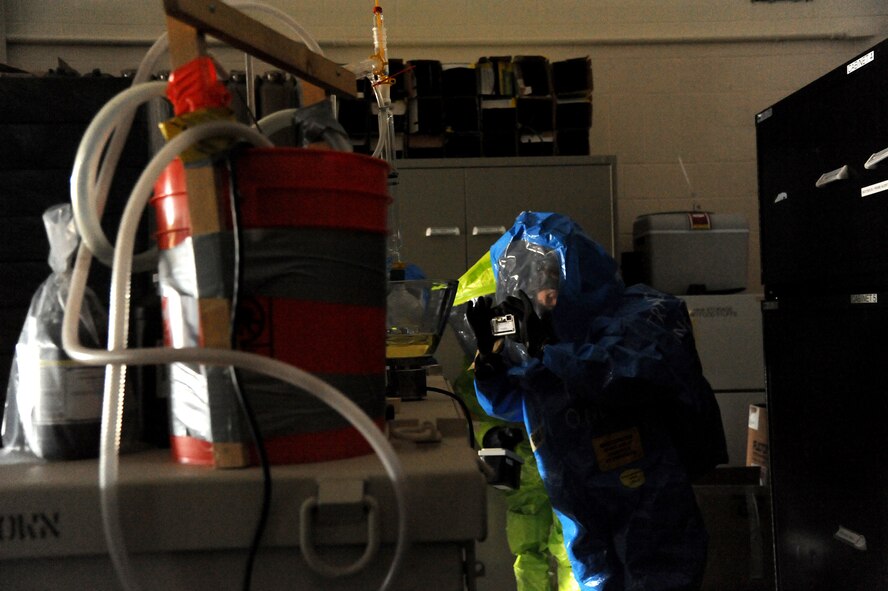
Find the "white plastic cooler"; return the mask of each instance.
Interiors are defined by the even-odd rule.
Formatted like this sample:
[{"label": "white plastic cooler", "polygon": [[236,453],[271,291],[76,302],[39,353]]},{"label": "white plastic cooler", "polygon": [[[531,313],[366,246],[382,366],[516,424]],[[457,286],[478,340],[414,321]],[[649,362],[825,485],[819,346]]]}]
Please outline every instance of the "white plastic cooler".
[{"label": "white plastic cooler", "polygon": [[633,236],[634,250],[641,255],[641,281],[659,290],[676,295],[710,293],[729,293],[743,291],[747,285],[748,239],[749,233],[748,221],[742,214],[721,214],[702,212],[676,212],[641,215],[633,223]]}]

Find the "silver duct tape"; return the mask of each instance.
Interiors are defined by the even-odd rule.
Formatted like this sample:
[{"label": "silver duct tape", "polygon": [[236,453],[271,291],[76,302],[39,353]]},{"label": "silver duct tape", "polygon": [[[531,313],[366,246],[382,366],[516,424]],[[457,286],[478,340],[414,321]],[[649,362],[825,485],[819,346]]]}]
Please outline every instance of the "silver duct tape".
[{"label": "silver duct tape", "polygon": [[226,299],[230,297],[233,274],[232,263],[234,259],[231,249],[232,241],[230,233],[219,233],[200,237],[189,237],[173,248],[162,250],[159,257],[158,271],[160,294],[164,301],[164,309],[171,346],[177,348],[198,345],[200,332],[199,319],[199,298],[217,298]]},{"label": "silver duct tape", "polygon": [[174,247],[160,251],[158,269],[161,285],[166,285],[185,295],[203,298],[229,298],[231,294],[234,271],[233,237],[229,231],[187,238]]},{"label": "silver duct tape", "polygon": [[217,298],[228,299],[232,298],[236,259],[235,255],[233,235],[230,231],[226,231],[192,237],[194,254],[196,260],[200,262],[196,267],[198,294],[200,298]]},{"label": "silver duct tape", "polygon": [[159,291],[164,303],[163,312],[166,322],[169,345],[173,348],[181,348],[198,346],[200,334],[198,300],[194,297],[181,293],[171,286],[161,282]]},{"label": "silver duct tape", "polygon": [[[239,371],[239,380],[243,391],[250,401],[264,438],[336,429],[346,427],[350,423],[325,403],[296,387],[253,372]],[[326,374],[317,376],[340,390],[373,419],[384,417],[385,403],[384,393],[385,385],[385,375],[334,375]]]},{"label": "silver duct tape", "polygon": [[244,277],[245,291],[257,295],[371,307],[384,307],[386,295],[385,250],[385,235],[377,233],[310,228],[288,229],[248,229],[243,232],[244,250]]},{"label": "silver duct tape", "polygon": [[[304,228],[300,229],[250,229],[242,232],[245,291],[258,295],[381,308],[385,305],[385,236],[378,233]],[[187,239],[175,247],[161,252],[159,274],[170,341],[173,347],[198,346],[200,333],[198,302],[199,298],[227,298],[231,295],[234,264],[233,236],[229,231]],[[227,369],[179,363],[170,367],[170,399],[173,436],[188,436],[215,442],[243,441],[245,437],[243,416]],[[342,428],[349,423],[324,403],[297,388],[251,372],[240,372],[242,389],[251,400],[264,436],[269,437]],[[384,415],[384,374],[375,375],[355,376],[332,375],[320,376],[342,391],[372,418]]]},{"label": "silver duct tape", "polygon": [[[291,229],[251,229],[243,231],[243,280],[245,289],[259,295],[373,307],[385,307],[385,235],[378,233],[309,228]],[[229,231],[188,238],[175,247],[160,252],[159,273],[161,283],[184,295],[201,298],[231,298],[234,272],[233,236]]]},{"label": "silver duct tape", "polygon": [[[161,296],[164,303],[164,313],[169,344],[172,348],[194,347],[200,344],[199,301],[198,294],[203,291],[202,280],[211,285],[210,292],[223,296],[225,282],[221,278],[220,264],[207,262],[221,260],[224,240],[196,240],[190,237],[173,248],[161,251],[158,270]],[[206,441],[222,442],[241,441],[243,436],[241,415],[227,369],[175,362],[169,369],[170,384],[169,392],[172,435],[192,437]]]},{"label": "silver duct tape", "polygon": [[214,442],[241,442],[250,441],[250,437],[245,428],[246,423],[244,417],[243,410],[237,397],[229,368],[223,367],[207,367],[203,370],[207,373],[209,391],[211,400],[210,409],[210,418],[212,426],[212,436]]},{"label": "silver duct tape", "polygon": [[171,435],[176,436],[188,436],[207,441],[212,441],[212,436],[209,418],[209,408],[207,380],[202,367],[181,363],[171,364],[169,371],[170,392]]},{"label": "silver duct tape", "polygon": [[170,365],[170,407],[172,419],[171,430],[173,436],[188,436],[210,442],[240,442],[246,439],[242,412],[227,368],[180,363]]},{"label": "silver duct tape", "polygon": [[[194,347],[198,345],[200,335],[196,267],[192,241],[190,237],[173,248],[159,251],[158,274],[168,345],[174,348]],[[203,366],[179,363],[169,365],[169,398],[171,422],[171,435],[179,437],[189,436],[206,441],[212,441],[208,396],[207,381]]]},{"label": "silver duct tape", "polygon": [[196,297],[198,293],[195,257],[192,239],[188,237],[173,248],[160,251],[158,263],[158,276],[161,286],[187,296]]}]

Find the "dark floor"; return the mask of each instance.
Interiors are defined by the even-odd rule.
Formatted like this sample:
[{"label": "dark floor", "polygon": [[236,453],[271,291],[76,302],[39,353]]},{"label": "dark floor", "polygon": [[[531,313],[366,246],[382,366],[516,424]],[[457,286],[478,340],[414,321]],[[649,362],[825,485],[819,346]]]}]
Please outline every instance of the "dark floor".
[{"label": "dark floor", "polygon": [[[710,535],[709,556],[703,587],[703,591],[770,591],[774,589],[774,578],[770,507],[767,489],[759,487],[748,495],[736,489],[718,490],[722,487],[697,487],[698,500]],[[750,494],[755,500],[754,506],[750,504]],[[753,517],[757,509],[758,521]]]}]

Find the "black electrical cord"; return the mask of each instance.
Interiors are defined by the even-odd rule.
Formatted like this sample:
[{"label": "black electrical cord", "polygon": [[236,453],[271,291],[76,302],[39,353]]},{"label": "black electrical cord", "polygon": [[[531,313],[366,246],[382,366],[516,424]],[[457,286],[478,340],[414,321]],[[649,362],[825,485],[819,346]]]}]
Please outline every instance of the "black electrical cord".
[{"label": "black electrical cord", "polygon": [[469,444],[472,449],[476,449],[476,442],[473,423],[471,414],[464,400],[455,393],[442,389],[436,387],[426,386],[426,391],[435,392],[448,396],[457,402],[461,408],[466,418]]},{"label": "black electrical cord", "polygon": [[[231,89],[235,92],[233,94],[237,97],[239,101],[244,108],[252,123],[261,134],[262,131],[259,122],[254,112],[250,108],[249,103],[245,97],[241,93],[239,87],[238,89],[236,85]],[[245,81],[246,79],[246,73],[245,75]]]},{"label": "black electrical cord", "polygon": [[[270,510],[272,491],[272,483],[271,472],[263,437],[253,409],[241,388],[238,372],[234,367],[229,367],[229,373],[235,394],[244,412],[251,437],[255,443],[263,478],[262,497],[260,512],[248,553],[242,586],[243,591],[250,591],[252,584],[252,574],[256,558],[267,523]],[[233,232],[234,272],[231,306],[230,332],[232,348],[236,348],[237,305],[243,274],[243,259],[240,221],[240,200],[236,185],[236,177],[230,155],[226,162],[229,178],[229,190]]]}]

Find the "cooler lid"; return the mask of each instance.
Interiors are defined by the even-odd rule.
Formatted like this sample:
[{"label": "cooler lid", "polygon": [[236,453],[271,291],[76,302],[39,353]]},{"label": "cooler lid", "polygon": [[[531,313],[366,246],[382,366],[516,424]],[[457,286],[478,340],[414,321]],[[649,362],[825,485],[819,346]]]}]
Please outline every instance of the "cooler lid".
[{"label": "cooler lid", "polygon": [[640,236],[657,232],[698,231],[724,231],[749,232],[749,225],[746,216],[742,214],[730,213],[718,213],[694,211],[686,211],[684,212],[665,212],[646,214],[637,217],[633,224],[633,236]]}]

